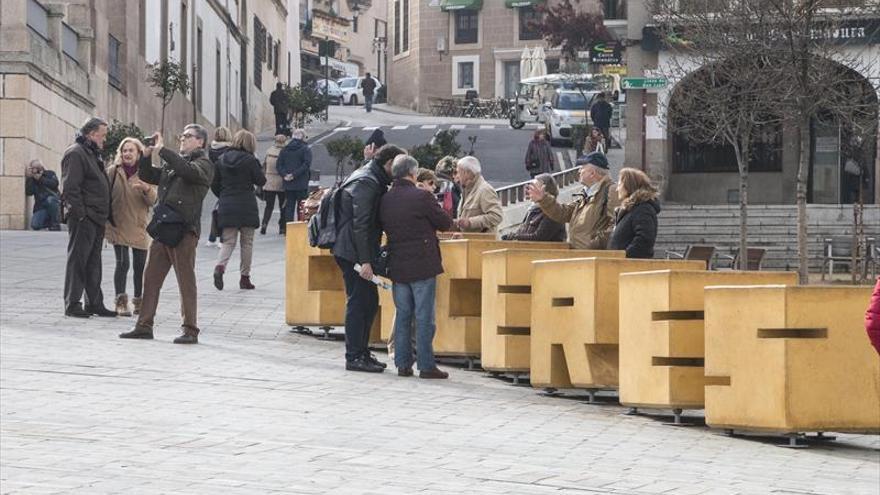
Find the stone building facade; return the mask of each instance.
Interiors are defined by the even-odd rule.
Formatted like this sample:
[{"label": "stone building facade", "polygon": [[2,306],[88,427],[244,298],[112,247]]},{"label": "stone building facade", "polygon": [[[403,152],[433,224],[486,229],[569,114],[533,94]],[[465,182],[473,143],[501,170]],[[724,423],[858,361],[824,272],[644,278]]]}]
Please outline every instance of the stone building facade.
[{"label": "stone building facade", "polygon": [[[165,136],[178,132],[186,123],[197,121],[210,129],[221,124],[235,129],[245,127],[256,132],[271,131],[275,122],[267,100],[277,81],[299,81],[299,57],[287,56],[291,40],[297,48],[299,31],[287,23],[298,24],[298,2],[293,0],[73,0],[49,2],[42,0],[3,0],[0,4],[0,229],[20,229],[26,227],[31,208],[24,194],[24,169],[31,159],[38,159],[59,174],[62,153],[73,141],[76,131],[89,115],[136,124],[147,133],[160,129],[161,103],[146,82],[146,65],[169,57],[183,64],[193,84],[193,92],[176,96],[165,112]],[[259,49],[253,48],[259,17],[267,20]],[[259,52],[261,57],[247,56]]]}]

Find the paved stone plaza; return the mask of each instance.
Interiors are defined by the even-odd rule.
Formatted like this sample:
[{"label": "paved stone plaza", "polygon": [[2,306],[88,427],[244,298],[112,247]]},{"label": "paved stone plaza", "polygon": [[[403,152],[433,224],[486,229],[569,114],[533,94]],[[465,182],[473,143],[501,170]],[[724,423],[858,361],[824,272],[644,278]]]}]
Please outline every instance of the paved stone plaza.
[{"label": "paved stone plaza", "polygon": [[[452,367],[450,381],[403,379],[390,372],[374,375],[344,372],[342,344],[289,333],[283,317],[283,243],[273,227],[255,243],[254,291],[237,290],[237,252],[227,271],[227,290],[218,293],[210,283],[216,248],[199,247],[201,345],[192,347],[171,345],[179,323],[177,295],[173,275],[166,281],[154,341],[121,341],[115,336],[132,325],[132,318],[78,320],[61,316],[66,233],[0,232],[0,481],[2,493],[122,493],[259,494],[328,493],[353,494],[536,494],[551,493],[673,494],[868,494],[880,492],[880,437],[867,435],[840,435],[833,444],[794,451],[773,446],[779,439],[726,437],[704,427],[678,428],[662,425],[663,418],[625,416],[623,407],[541,396],[534,390]],[[106,305],[112,304],[113,250],[104,250]]]}]

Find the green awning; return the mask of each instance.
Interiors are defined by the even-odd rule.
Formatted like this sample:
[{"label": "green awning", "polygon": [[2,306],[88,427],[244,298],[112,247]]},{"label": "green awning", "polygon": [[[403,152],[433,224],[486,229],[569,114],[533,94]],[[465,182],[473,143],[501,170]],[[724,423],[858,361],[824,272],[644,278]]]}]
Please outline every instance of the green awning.
[{"label": "green awning", "polygon": [[544,0],[505,0],[505,4],[507,8],[512,8],[533,7],[539,4],[544,3]]},{"label": "green awning", "polygon": [[469,10],[477,10],[481,9],[482,5],[482,0],[443,0],[441,4],[441,10],[445,11],[460,10],[468,9]]}]

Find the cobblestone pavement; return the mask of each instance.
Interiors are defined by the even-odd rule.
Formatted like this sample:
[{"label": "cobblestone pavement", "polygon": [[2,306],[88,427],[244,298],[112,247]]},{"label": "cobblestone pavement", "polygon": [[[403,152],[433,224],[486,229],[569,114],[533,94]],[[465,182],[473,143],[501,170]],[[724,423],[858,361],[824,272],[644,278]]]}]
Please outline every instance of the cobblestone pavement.
[{"label": "cobblestone pavement", "polygon": [[[624,416],[622,407],[540,396],[535,391],[452,367],[449,381],[424,381],[389,373],[370,375],[344,372],[342,344],[289,333],[283,321],[283,259],[281,238],[273,231],[255,242],[254,291],[214,290],[209,279],[217,249],[201,246],[198,255],[201,345],[172,346],[179,322],[176,286],[171,276],[162,295],[156,341],[120,341],[115,335],[131,326],[131,318],[78,320],[63,317],[61,300],[66,233],[1,232],[0,239],[0,481],[2,493],[125,493],[260,494],[325,493],[358,494],[534,494],[555,493],[668,494],[876,494],[880,485],[880,440],[877,436],[841,435],[832,445],[800,450],[778,449],[769,438],[728,438],[703,427],[677,428],[662,425],[658,418]],[[112,294],[112,251],[104,250],[106,304]],[[235,287],[237,253],[229,268],[227,286]]]}]

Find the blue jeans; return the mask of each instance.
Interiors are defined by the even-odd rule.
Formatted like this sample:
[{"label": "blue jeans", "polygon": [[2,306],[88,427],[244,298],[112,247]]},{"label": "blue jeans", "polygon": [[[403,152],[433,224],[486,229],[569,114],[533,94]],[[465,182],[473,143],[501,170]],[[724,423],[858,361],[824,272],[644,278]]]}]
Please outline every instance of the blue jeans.
[{"label": "blue jeans", "polygon": [[413,363],[411,339],[412,323],[415,318],[417,355],[418,369],[423,371],[436,369],[432,344],[436,329],[435,320],[435,307],[436,277],[409,283],[394,283],[392,289],[396,312],[394,326],[395,364],[396,368],[411,368]]},{"label": "blue jeans", "polygon": [[58,198],[54,196],[50,196],[43,201],[43,203],[40,208],[34,212],[31,221],[31,230],[39,230],[48,228],[50,230],[60,230],[60,202]]},{"label": "blue jeans", "polygon": [[364,95],[365,104],[366,112],[371,112],[374,98],[374,95]]}]

